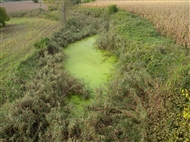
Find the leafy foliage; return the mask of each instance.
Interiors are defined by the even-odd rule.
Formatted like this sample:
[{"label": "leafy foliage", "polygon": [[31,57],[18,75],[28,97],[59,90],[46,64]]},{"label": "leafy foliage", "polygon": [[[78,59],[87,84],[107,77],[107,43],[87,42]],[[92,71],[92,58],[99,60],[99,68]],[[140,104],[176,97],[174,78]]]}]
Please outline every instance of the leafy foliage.
[{"label": "leafy foliage", "polygon": [[4,7],[0,7],[0,27],[3,27],[7,24],[4,22],[9,21],[10,18],[8,16],[6,12],[6,9]]},{"label": "leafy foliage", "polygon": [[73,14],[74,13],[76,14],[68,15],[69,18],[68,18],[66,26],[61,29],[60,30],[60,31],[53,34],[52,40],[54,40],[58,45],[62,47],[66,47],[68,44],[73,42],[77,40],[83,39],[85,37],[97,34],[101,29],[102,25],[100,24],[104,24],[104,18],[102,17],[101,16],[102,11],[100,10],[96,11],[96,13],[93,12],[93,10],[86,11],[81,9],[79,13],[77,10],[73,10]]},{"label": "leafy foliage", "polygon": [[[11,78],[9,87],[12,95],[3,97],[3,103],[0,109],[1,116],[0,121],[0,141],[39,141],[43,140],[47,141],[56,140],[62,141],[70,139],[68,138],[79,136],[81,132],[78,127],[79,126],[78,122],[68,117],[71,115],[70,109],[67,105],[67,100],[69,96],[75,94],[80,96],[85,99],[89,97],[89,91],[85,90],[83,82],[73,77],[65,70],[63,70],[63,65],[65,61],[66,57],[55,40],[54,36],[49,39],[45,38],[40,39],[34,46],[38,49],[33,55],[25,61],[22,61],[17,70],[16,74]],[[87,30],[83,37],[89,35],[90,30]],[[69,33],[77,32],[76,28],[72,28],[72,32]],[[79,38],[75,38],[67,42],[73,42]],[[7,117],[7,113],[9,110],[9,117]]]},{"label": "leafy foliage", "polygon": [[31,0],[35,3],[38,3],[38,0]]},{"label": "leafy foliage", "polygon": [[80,0],[85,3],[96,1],[94,0]]},{"label": "leafy foliage", "polygon": [[108,14],[113,14],[117,12],[118,12],[118,10],[117,5],[113,4],[113,5],[108,6]]},{"label": "leafy foliage", "polygon": [[[58,109],[60,106],[62,111],[65,111],[66,118],[69,113],[69,108],[64,108],[66,103],[66,96],[73,94],[80,94],[84,96],[84,98],[88,98],[88,92],[84,88],[84,86],[81,81],[70,76],[67,72],[62,70],[62,64],[65,58],[61,51],[57,52],[49,52],[48,47],[46,50],[42,49],[38,52],[37,66],[34,73],[22,72],[26,67],[24,66],[20,67],[19,72],[23,73],[19,75],[22,75],[15,78],[18,84],[20,88],[14,91],[15,96],[17,91],[22,94],[22,97],[11,104],[9,103],[5,104],[2,108],[1,114],[0,132],[1,140],[11,141],[9,140],[18,141],[24,141],[29,140],[34,141],[38,141],[43,138],[45,132],[49,134],[51,132],[45,131],[48,129],[49,131],[49,125],[54,123],[50,116],[47,121],[46,115],[51,114],[54,109]],[[22,77],[26,75],[30,75],[29,79]],[[6,118],[8,109],[10,118]],[[43,54],[40,53],[43,52]]]},{"label": "leafy foliage", "polygon": [[[8,141],[24,141],[28,140],[35,141],[132,141],[189,141],[189,87],[190,82],[189,71],[190,60],[185,47],[180,47],[171,41],[160,36],[151,23],[141,18],[134,14],[127,13],[122,10],[108,16],[106,10],[98,9],[73,9],[69,14],[68,24],[53,35],[48,41],[45,37],[35,44],[39,48],[34,56],[22,62],[18,69],[17,75],[13,80],[13,84],[9,85],[15,90],[11,94],[16,95],[21,94],[16,101],[14,98],[13,103],[5,103],[0,110],[1,115],[0,132],[1,140]],[[118,60],[115,71],[109,83],[103,88],[96,89],[95,96],[89,106],[85,107],[84,117],[75,118],[71,111],[72,106],[68,105],[68,97],[74,94],[85,98],[89,98],[89,90],[86,90],[82,81],[71,76],[67,71],[63,69],[66,58],[60,47],[65,47],[71,43],[82,38],[99,33],[99,37],[96,43],[100,49],[108,50],[112,52],[117,56]],[[10,112],[7,118],[7,111]]]},{"label": "leafy foliage", "polygon": [[[100,95],[95,104],[90,108],[91,114],[98,113],[98,114],[103,113],[110,112],[109,105],[113,109],[117,109],[116,113],[109,116],[106,116],[111,120],[118,120],[113,117],[119,115],[120,117],[125,115],[124,111],[127,110],[129,115],[125,118],[119,119],[120,123],[116,123],[110,122],[109,124],[113,129],[113,131],[105,134],[95,130],[93,134],[95,136],[91,140],[100,135],[102,135],[101,139],[105,142],[108,138],[116,140],[123,138],[122,141],[173,141],[177,140],[182,141],[188,141],[189,139],[188,133],[189,133],[188,125],[183,125],[188,123],[188,119],[184,119],[182,114],[186,111],[188,107],[184,108],[184,104],[188,104],[185,100],[179,93],[181,88],[189,88],[189,66],[188,68],[189,57],[186,56],[187,50],[182,47],[177,46],[169,40],[163,39],[155,31],[151,30],[155,28],[151,24],[133,14],[129,14],[125,12],[120,11],[112,16],[109,27],[108,33],[102,33],[99,37],[97,43],[101,49],[109,50],[115,53],[118,57],[118,71],[115,76],[115,83],[109,86],[107,93]],[[121,133],[124,137],[114,137],[114,130],[122,130],[122,129],[126,131]],[[132,125],[129,131],[125,125],[127,121]],[[97,104],[98,100],[109,100],[103,103]],[[86,123],[90,123],[89,128],[97,125],[91,124],[89,118]],[[121,124],[120,129],[116,129],[115,125]],[[106,123],[103,123],[101,129],[106,128]],[[182,68],[180,64],[184,64]],[[126,134],[130,135],[128,138]],[[125,122],[120,121],[125,120]]]},{"label": "leafy foliage", "polygon": [[41,39],[33,45],[35,46],[34,47],[38,48],[36,49],[41,49],[47,46],[49,42],[49,38],[43,38]]}]

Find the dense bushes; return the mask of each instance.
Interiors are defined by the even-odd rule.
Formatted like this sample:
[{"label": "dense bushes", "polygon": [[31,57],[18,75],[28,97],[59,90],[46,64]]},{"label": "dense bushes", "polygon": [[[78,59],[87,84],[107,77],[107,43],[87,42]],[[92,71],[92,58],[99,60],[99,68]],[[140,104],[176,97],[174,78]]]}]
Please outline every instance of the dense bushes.
[{"label": "dense bushes", "polygon": [[85,3],[96,1],[94,0],[80,0]]},{"label": "dense bushes", "polygon": [[118,12],[118,10],[117,5],[113,4],[113,5],[108,6],[108,14],[112,14]]},{"label": "dense bushes", "polygon": [[31,0],[35,3],[38,3],[38,0]]},{"label": "dense bushes", "polygon": [[[72,117],[71,108],[67,104],[68,97],[75,94],[84,99],[89,98],[89,94],[81,80],[79,80],[73,77],[65,70],[63,70],[66,57],[63,53],[60,45],[64,47],[68,44],[89,35],[95,34],[95,29],[92,33],[89,26],[83,28],[82,25],[87,23],[83,20],[82,20],[72,22],[60,31],[56,33],[50,38],[43,38],[36,42],[35,46],[37,50],[31,57],[26,60],[21,62],[17,69],[15,76],[11,77],[10,84],[5,88],[11,90],[10,95],[4,97],[1,105],[0,116],[0,140],[3,141],[63,141],[72,138],[80,138],[81,132],[79,127],[80,121],[76,121]],[[66,38],[63,42],[58,42],[55,36],[59,36],[59,38],[64,38],[61,31],[66,31],[68,34]],[[96,18],[92,18],[93,25],[98,24]],[[84,10],[80,18],[85,17],[86,14]],[[79,17],[72,17],[73,19],[77,19]],[[89,20],[87,24],[91,24]],[[70,37],[71,34],[75,35]],[[67,41],[67,44],[63,43]],[[9,118],[7,115],[8,112]]]},{"label": "dense bushes", "polygon": [[9,21],[10,18],[8,16],[6,12],[6,9],[4,7],[0,7],[0,17],[1,15],[0,20],[0,28],[6,25],[6,23],[4,22]]},{"label": "dense bushes", "polygon": [[116,75],[117,79],[116,79],[109,84],[109,88],[104,93],[101,89],[98,93],[97,91],[97,96],[94,103],[89,107],[84,124],[85,124],[85,132],[92,131],[90,135],[86,135],[87,141],[93,140],[98,141],[137,141],[146,140],[147,136],[146,132],[147,124],[147,119],[146,104],[144,104],[144,99],[148,98],[149,92],[151,88],[149,84],[153,85],[153,82],[151,82],[150,77],[143,72],[145,71],[137,72],[136,73],[132,72]]},{"label": "dense bushes", "polygon": [[[54,119],[47,117],[53,112],[50,112],[61,108],[61,113],[65,112],[65,120],[69,114],[69,108],[65,107],[66,105],[66,97],[73,94],[81,95],[85,98],[88,98],[88,92],[84,89],[84,85],[79,80],[72,77],[66,71],[62,70],[63,65],[65,57],[62,53],[62,51],[56,52],[49,52],[48,47],[46,50],[40,49],[38,56],[37,62],[36,60],[37,65],[36,69],[33,73],[29,74],[29,72],[22,72],[25,68],[27,66],[23,66],[19,68],[19,72],[23,73],[20,75],[24,76],[24,73],[31,77],[30,79],[24,78],[18,78],[20,83],[16,84],[20,86],[20,88],[14,91],[16,91],[23,94],[22,97],[11,104],[9,103],[5,104],[2,108],[1,113],[4,112],[1,116],[0,131],[1,140],[9,141],[13,140],[14,141],[39,141],[44,139],[44,133],[53,133],[55,130],[49,132],[45,129],[52,129]],[[9,117],[7,117],[7,111],[9,111]],[[63,129],[67,132],[67,127]],[[60,117],[59,115],[55,117]],[[69,120],[66,121],[69,123]]]},{"label": "dense bushes", "polygon": [[103,15],[101,15],[102,11],[95,11],[98,13],[95,13],[91,10],[84,10],[76,11],[78,10],[73,10],[71,14],[73,15],[68,15],[67,24],[59,31],[53,34],[52,40],[56,41],[58,45],[62,47],[66,47],[68,44],[73,42],[77,40],[83,39],[85,37],[97,34],[101,29],[102,25],[104,25],[105,22],[104,21]]},{"label": "dense bushes", "polygon": [[[27,140],[36,141],[128,141],[189,141],[189,91],[190,85],[189,69],[190,60],[186,53],[186,49],[176,45],[169,40],[160,37],[151,24],[147,21],[132,14],[122,11],[109,15],[106,10],[98,9],[76,9],[71,11],[66,25],[52,36],[49,40],[45,38],[40,40],[35,45],[38,49],[36,54],[31,58],[25,61],[20,64],[15,82],[19,85],[19,89],[14,90],[13,94],[21,94],[16,101],[11,104],[7,103],[2,106],[0,111],[1,113],[0,134],[1,140],[7,141],[11,140],[16,141],[23,141]],[[74,94],[79,95],[85,98],[89,98],[89,91],[84,88],[84,84],[80,80],[76,79],[69,75],[66,70],[62,70],[66,58],[60,47],[65,47],[70,43],[83,38],[98,33],[100,34],[96,43],[100,49],[112,51],[118,57],[118,62],[115,69],[115,73],[105,88],[100,88],[96,90],[95,95],[90,105],[86,107],[84,117],[76,118],[71,112],[72,106],[68,105],[67,101],[68,97]],[[7,117],[7,111],[9,111],[9,117]]]},{"label": "dense bushes", "polygon": [[[69,77],[68,73],[61,70],[62,65],[57,65],[56,60],[60,60],[59,57],[51,57],[51,55],[46,55],[45,59],[40,59],[40,65],[42,69],[37,72],[33,78],[31,83],[22,84],[22,93],[27,94],[23,98],[10,105],[9,112],[9,118],[6,117],[7,113],[0,116],[7,118],[2,120],[0,125],[1,129],[0,134],[1,138],[7,141],[11,140],[16,141],[25,141],[29,140],[34,141],[43,140],[44,132],[48,133],[52,133],[52,131],[49,132],[45,130],[50,128],[48,127],[52,127],[54,119],[46,117],[55,109],[61,108],[62,116],[64,111],[66,119],[69,114],[69,109],[65,107],[66,96],[73,94],[85,94],[82,84],[78,84],[79,80]],[[63,131],[67,131],[66,127]],[[60,115],[56,116],[60,118]],[[59,54],[55,56],[60,56]]]},{"label": "dense bushes", "polygon": [[[112,132],[108,131],[102,135],[103,140],[108,140],[107,138],[113,139],[116,141],[119,139],[126,141],[189,141],[189,129],[187,124],[189,120],[187,111],[188,109],[188,99],[181,95],[181,89],[189,89],[190,80],[189,79],[189,69],[188,65],[190,60],[186,55],[187,51],[185,48],[177,46],[169,40],[162,38],[153,30],[154,28],[151,24],[136,16],[121,11],[114,15],[112,20],[110,20],[110,27],[108,33],[102,33],[97,42],[100,48],[112,51],[118,56],[118,71],[115,76],[115,81],[109,87],[107,95],[110,97],[100,98],[106,94],[98,96],[97,100],[107,100],[109,101],[99,104],[94,104],[90,109],[91,113],[105,114],[106,112],[110,112],[110,109],[116,109],[115,114],[106,116],[111,120],[109,126],[113,127]],[[126,130],[120,133],[120,137],[114,137],[113,130],[117,131]],[[130,122],[130,133],[125,125],[126,121]],[[95,138],[102,134],[100,131],[94,131]],[[87,119],[87,122],[93,127],[96,126]],[[119,119],[121,123],[115,123],[111,121]],[[101,125],[106,128],[107,121]],[[116,129],[117,124],[121,125],[120,129]],[[118,114],[121,118],[115,118]],[[127,117],[123,117],[127,114]],[[127,136],[128,133],[131,136]]]},{"label": "dense bushes", "polygon": [[34,47],[38,48],[36,49],[41,49],[46,47],[47,46],[49,42],[49,38],[43,38],[41,39],[33,45],[35,46]]}]

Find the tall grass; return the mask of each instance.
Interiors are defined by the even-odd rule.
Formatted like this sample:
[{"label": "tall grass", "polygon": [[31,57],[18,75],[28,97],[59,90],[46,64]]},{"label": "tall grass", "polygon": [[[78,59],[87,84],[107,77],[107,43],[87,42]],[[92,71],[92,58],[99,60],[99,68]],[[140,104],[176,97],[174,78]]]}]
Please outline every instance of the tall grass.
[{"label": "tall grass", "polygon": [[0,71],[1,75],[1,79],[7,74],[13,71],[14,70],[16,65],[23,59],[27,57],[27,55],[31,55],[34,51],[33,44],[41,37],[50,35],[50,33],[57,29],[59,27],[59,23],[52,21],[41,19],[36,18],[32,19],[33,18],[29,19],[23,18],[21,19],[12,19],[6,24],[8,24],[6,28],[1,29],[2,41],[2,45],[0,50],[1,54],[0,60],[1,64],[0,67],[1,67]]},{"label": "tall grass", "polygon": [[[11,103],[5,103],[0,109],[0,139],[6,141],[73,141],[151,141],[189,141],[189,127],[182,124],[188,124],[189,118],[182,114],[187,112],[187,107],[189,100],[181,94],[181,89],[189,91],[190,78],[189,71],[189,58],[186,54],[187,48],[175,44],[172,40],[161,37],[150,22],[136,15],[121,10],[115,13],[107,14],[108,10],[98,9],[79,8],[69,12],[71,13],[68,24],[57,32],[48,40],[46,45],[36,51],[36,55],[20,64],[15,82],[21,86],[12,93],[22,94],[19,98]],[[66,57],[60,47],[65,47],[70,43],[90,35],[99,33],[99,37],[96,43],[100,49],[108,50],[114,53],[117,57],[118,61],[112,78],[105,88],[100,88],[96,90],[94,98],[89,106],[85,107],[84,116],[76,118],[71,111],[72,106],[68,104],[68,97],[74,94],[79,95],[84,98],[89,98],[89,90],[86,90],[82,81],[72,77],[66,70],[62,70]],[[15,88],[14,83],[11,87]],[[28,68],[28,64],[32,65]],[[33,68],[33,71],[28,71]]]},{"label": "tall grass", "polygon": [[[73,77],[65,70],[63,70],[66,57],[63,52],[61,47],[65,47],[70,43],[90,35],[96,34],[98,27],[103,20],[103,19],[96,17],[97,15],[91,10],[87,11],[83,10],[77,14],[74,9],[70,21],[68,18],[68,25],[60,29],[60,31],[54,33],[51,38],[50,38],[43,43],[43,39],[39,40],[35,45],[39,49],[36,49],[32,56],[21,62],[17,68],[13,76],[8,82],[6,88],[1,90],[3,94],[9,94],[7,95],[2,95],[1,98],[2,102],[0,110],[1,115],[0,118],[0,140],[5,141],[63,141],[71,139],[69,138],[79,137],[81,133],[80,128],[78,128],[79,123],[72,118],[72,112],[69,112],[71,108],[67,105],[67,101],[70,95],[78,95],[85,99],[89,98],[89,94],[81,80],[79,80]],[[57,40],[57,37],[65,39],[61,42]],[[98,17],[101,15],[101,10],[97,11]],[[85,28],[81,25],[86,25]],[[64,34],[66,32],[66,37]]]},{"label": "tall grass", "polygon": [[[98,137],[97,134],[102,135],[100,139],[107,141],[113,138],[116,142],[120,137],[124,141],[173,141],[177,140],[182,141],[187,141],[190,139],[188,135],[189,130],[188,125],[183,125],[188,123],[189,119],[183,117],[182,110],[186,110],[189,101],[181,95],[181,89],[185,89],[189,90],[190,86],[189,85],[189,57],[186,56],[187,50],[185,47],[175,45],[171,40],[161,37],[155,30],[151,23],[135,15],[120,11],[112,16],[108,33],[102,33],[97,42],[99,47],[114,52],[118,57],[118,71],[115,75],[115,79],[109,86],[107,93],[99,91],[101,95],[98,96],[97,101],[90,109],[93,114],[98,113],[102,114],[107,114],[110,122],[107,126],[107,122],[103,123],[101,129],[105,132],[99,131],[94,127],[94,135]],[[92,126],[97,126],[92,123],[91,118],[87,122]],[[101,101],[98,105],[99,100],[106,100],[103,104]],[[113,123],[119,119],[121,123]],[[107,130],[109,128],[113,130],[111,132]],[[114,109],[114,114],[110,113]],[[93,115],[92,117],[98,117]]]},{"label": "tall grass", "polygon": [[187,48],[189,48],[190,44],[190,40],[189,39],[190,35],[189,28],[189,14],[190,16],[189,9],[189,3],[187,0],[183,1],[177,1],[179,0],[173,1],[156,1],[152,0],[138,1],[108,1],[104,0],[106,1],[97,1],[93,3],[82,4],[88,7],[106,7],[111,4],[117,4],[119,8],[120,8],[127,11],[141,16],[151,21],[159,32],[160,33],[165,36],[169,38],[171,38],[175,40],[175,42],[186,47]]}]

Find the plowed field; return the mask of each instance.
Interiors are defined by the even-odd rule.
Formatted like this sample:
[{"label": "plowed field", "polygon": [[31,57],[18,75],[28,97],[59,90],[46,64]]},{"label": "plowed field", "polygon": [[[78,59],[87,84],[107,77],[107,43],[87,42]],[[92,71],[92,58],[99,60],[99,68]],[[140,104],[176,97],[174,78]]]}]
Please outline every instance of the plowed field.
[{"label": "plowed field", "polygon": [[5,7],[6,11],[8,12],[12,12],[22,10],[30,10],[40,8],[47,9],[47,6],[41,3],[35,3],[31,1],[26,1],[28,2],[15,2],[1,3],[0,5],[1,7]]}]

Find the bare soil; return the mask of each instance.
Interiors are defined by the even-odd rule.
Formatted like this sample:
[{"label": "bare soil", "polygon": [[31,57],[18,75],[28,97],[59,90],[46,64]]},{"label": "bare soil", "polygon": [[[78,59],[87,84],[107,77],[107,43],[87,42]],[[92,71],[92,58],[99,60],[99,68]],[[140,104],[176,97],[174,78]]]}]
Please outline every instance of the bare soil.
[{"label": "bare soil", "polygon": [[47,9],[47,6],[41,3],[35,3],[32,1],[25,1],[23,2],[14,2],[0,3],[1,8],[2,7],[6,7],[5,8],[7,12],[12,12],[22,10],[30,10],[40,8]]}]

